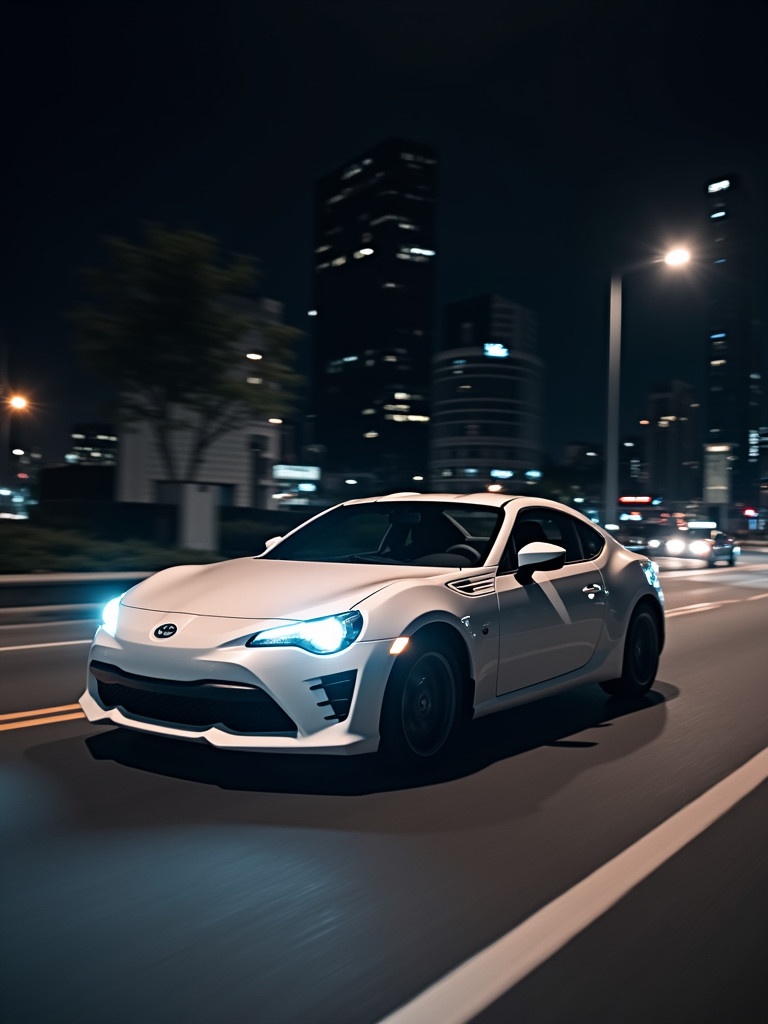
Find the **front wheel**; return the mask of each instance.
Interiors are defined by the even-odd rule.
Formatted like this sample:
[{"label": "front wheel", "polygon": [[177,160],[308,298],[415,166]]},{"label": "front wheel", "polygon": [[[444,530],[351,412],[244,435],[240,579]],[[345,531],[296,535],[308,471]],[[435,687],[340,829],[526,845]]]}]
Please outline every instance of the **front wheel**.
[{"label": "front wheel", "polygon": [[400,657],[393,671],[385,694],[381,725],[381,750],[389,760],[397,765],[412,768],[428,767],[444,757],[457,740],[461,720],[460,675],[456,659],[450,649],[441,650],[417,646],[413,652]]},{"label": "front wheel", "polygon": [[659,630],[656,618],[652,612],[641,607],[632,614],[626,635],[622,674],[619,679],[601,683],[602,688],[609,694],[624,697],[640,697],[652,687],[658,667],[660,652]]}]

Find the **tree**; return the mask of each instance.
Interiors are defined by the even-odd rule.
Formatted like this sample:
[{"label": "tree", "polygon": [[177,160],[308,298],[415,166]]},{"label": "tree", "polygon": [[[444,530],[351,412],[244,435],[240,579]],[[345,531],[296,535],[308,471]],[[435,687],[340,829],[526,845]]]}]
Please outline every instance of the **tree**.
[{"label": "tree", "polygon": [[[215,238],[192,230],[171,231],[155,225],[144,225],[144,245],[135,245],[118,238],[106,238],[107,258],[103,267],[85,272],[86,285],[96,301],[79,306],[73,314],[78,350],[86,367],[113,385],[119,381],[119,420],[122,426],[143,421],[148,425],[170,481],[195,480],[211,444],[221,436],[256,419],[285,416],[291,412],[301,378],[293,370],[294,353],[301,331],[260,320],[258,304],[251,298],[258,276],[253,259],[237,255],[224,266]],[[258,383],[248,382],[245,359],[249,352],[258,356]],[[177,444],[182,433],[187,444]]]}]

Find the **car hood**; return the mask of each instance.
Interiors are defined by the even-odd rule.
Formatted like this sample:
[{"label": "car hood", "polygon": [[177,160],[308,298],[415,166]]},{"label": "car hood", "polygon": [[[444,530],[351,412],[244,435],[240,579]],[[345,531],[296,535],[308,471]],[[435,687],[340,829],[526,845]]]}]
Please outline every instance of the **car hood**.
[{"label": "car hood", "polygon": [[394,566],[290,561],[252,558],[241,558],[215,564],[178,566],[158,572],[125,593],[122,603],[127,606],[158,611],[250,619],[293,619],[333,613],[352,608],[378,590],[399,580],[458,573],[454,570],[417,566]]}]

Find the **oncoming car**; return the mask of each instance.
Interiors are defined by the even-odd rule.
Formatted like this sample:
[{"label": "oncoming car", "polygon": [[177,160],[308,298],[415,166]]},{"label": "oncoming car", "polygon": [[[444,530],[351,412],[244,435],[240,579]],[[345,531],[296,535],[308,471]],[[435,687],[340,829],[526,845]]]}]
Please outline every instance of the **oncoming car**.
[{"label": "oncoming car", "polygon": [[467,721],[585,683],[598,683],[610,694],[637,697],[653,685],[664,638],[663,597],[654,562],[629,551],[575,510],[545,499],[489,493],[457,495],[405,493],[345,502],[319,514],[268,545],[263,554],[206,565],[182,565],[160,571],[109,603],[89,653],[86,690],[79,701],[89,721],[241,750],[338,754],[381,752],[394,762],[410,768],[429,764],[454,749]]},{"label": "oncoming car", "polygon": [[[740,553],[740,548],[735,539],[717,528],[715,521],[692,521],[679,527],[658,527],[644,538],[643,550],[654,557],[670,557],[703,560],[711,567],[722,561],[733,567]],[[652,531],[654,526],[649,526],[647,530]]]}]

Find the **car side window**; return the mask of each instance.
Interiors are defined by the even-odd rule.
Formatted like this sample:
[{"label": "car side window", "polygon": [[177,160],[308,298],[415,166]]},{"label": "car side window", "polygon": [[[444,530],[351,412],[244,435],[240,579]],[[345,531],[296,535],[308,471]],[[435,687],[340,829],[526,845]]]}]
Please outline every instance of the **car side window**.
[{"label": "car side window", "polygon": [[542,541],[563,547],[566,552],[566,564],[585,560],[589,556],[582,552],[582,544],[576,528],[582,524],[566,515],[550,509],[525,509],[518,516],[512,529],[510,540],[502,563],[505,571],[515,571],[518,566],[517,552],[527,544],[536,541]]},{"label": "car side window", "polygon": [[575,520],[575,527],[581,543],[584,558],[591,560],[597,557],[601,552],[605,545],[605,541],[602,535],[592,528],[579,520]]}]

